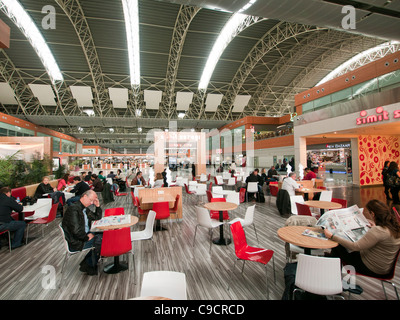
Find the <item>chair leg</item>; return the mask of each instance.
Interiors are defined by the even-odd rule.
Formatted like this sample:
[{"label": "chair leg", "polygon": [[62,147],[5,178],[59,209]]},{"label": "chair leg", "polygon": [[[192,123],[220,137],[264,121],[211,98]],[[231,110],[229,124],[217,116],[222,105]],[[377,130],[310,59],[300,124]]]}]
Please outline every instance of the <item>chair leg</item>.
[{"label": "chair leg", "polygon": [[26,229],[26,245],[28,242],[29,228],[30,224],[27,224]]}]

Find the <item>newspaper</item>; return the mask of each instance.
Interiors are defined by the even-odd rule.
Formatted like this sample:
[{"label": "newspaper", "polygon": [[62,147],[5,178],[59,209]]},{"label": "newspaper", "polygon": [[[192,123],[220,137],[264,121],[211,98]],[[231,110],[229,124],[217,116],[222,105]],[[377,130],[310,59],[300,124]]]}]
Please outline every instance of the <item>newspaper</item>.
[{"label": "newspaper", "polygon": [[131,221],[131,216],[129,215],[122,215],[118,216],[113,216],[103,217],[102,219],[94,221],[92,225],[91,231],[98,231],[105,227],[122,225],[129,224]]},{"label": "newspaper", "polygon": [[357,208],[359,206],[355,205],[348,208],[341,209],[328,211],[321,216],[316,225],[317,226],[323,226],[336,235],[348,240],[355,242],[362,238],[364,234],[368,232],[370,224],[363,214],[363,209]]}]

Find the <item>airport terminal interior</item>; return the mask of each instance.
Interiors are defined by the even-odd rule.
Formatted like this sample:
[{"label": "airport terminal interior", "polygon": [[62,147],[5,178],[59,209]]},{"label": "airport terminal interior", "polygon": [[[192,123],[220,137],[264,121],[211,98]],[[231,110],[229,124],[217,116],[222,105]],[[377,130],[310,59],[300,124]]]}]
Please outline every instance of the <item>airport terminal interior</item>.
[{"label": "airport terminal interior", "polygon": [[[395,252],[389,264],[390,274],[382,278],[347,272],[345,261],[330,256],[341,245],[317,226],[335,215],[335,232],[357,220],[358,227],[342,232],[347,241],[356,242],[372,228],[363,219],[375,219],[366,205],[376,199],[389,210],[394,226],[400,231],[399,183],[390,185],[383,172],[386,160],[400,181],[400,1],[383,0],[330,1],[197,0],[0,0],[0,189],[0,207],[7,194],[24,209],[10,210],[12,219],[26,223],[21,245],[14,247],[17,232],[6,230],[0,213],[0,300],[190,300],[194,301],[285,300],[399,300],[400,272]],[[82,267],[86,251],[71,249],[71,233],[63,222],[82,203],[82,223],[88,222],[86,209],[96,211],[97,198],[102,213],[95,224],[90,218],[88,234],[97,234],[102,240],[100,258],[94,272]],[[37,189],[46,177],[53,189],[38,196]],[[76,184],[82,182],[92,193],[76,193]],[[338,260],[336,267],[318,265]],[[123,212],[106,214],[119,207]],[[288,181],[297,186],[288,190]],[[91,203],[83,204],[90,197]]]}]

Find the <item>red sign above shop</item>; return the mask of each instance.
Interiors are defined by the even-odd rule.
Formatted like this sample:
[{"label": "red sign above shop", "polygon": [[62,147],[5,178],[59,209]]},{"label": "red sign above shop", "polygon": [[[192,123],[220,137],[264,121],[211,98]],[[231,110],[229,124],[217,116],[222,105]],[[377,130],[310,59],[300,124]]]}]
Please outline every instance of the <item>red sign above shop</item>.
[{"label": "red sign above shop", "polygon": [[[390,119],[389,114],[388,112],[383,109],[383,107],[378,107],[375,109],[376,113],[377,114],[370,115],[366,115],[368,114],[366,110],[361,111],[360,113],[360,117],[356,119],[356,125],[361,125],[370,123],[381,122],[385,121]],[[393,118],[395,119],[400,118],[400,110],[395,110],[393,113]]]}]

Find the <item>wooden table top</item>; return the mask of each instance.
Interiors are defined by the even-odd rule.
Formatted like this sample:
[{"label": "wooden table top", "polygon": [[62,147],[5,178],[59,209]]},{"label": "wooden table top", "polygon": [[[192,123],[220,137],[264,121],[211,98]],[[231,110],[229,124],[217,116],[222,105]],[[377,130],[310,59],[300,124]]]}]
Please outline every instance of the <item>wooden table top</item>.
[{"label": "wooden table top", "polygon": [[220,211],[233,210],[237,208],[238,206],[237,204],[229,202],[208,202],[210,203],[205,203],[204,206],[206,208],[209,210]]},{"label": "wooden table top", "polygon": [[322,189],[312,188],[303,188],[300,190],[296,190],[296,192],[304,194],[305,193],[318,193],[323,191]]},{"label": "wooden table top", "polygon": [[342,205],[338,203],[334,202],[326,201],[322,201],[310,200],[303,203],[307,205],[307,206],[322,209],[327,209],[331,210],[334,209],[338,209],[342,208]]},{"label": "wooden table top", "polygon": [[301,234],[307,229],[319,231],[321,230],[320,228],[304,226],[287,226],[282,228],[278,229],[277,233],[280,239],[284,241],[304,248],[319,249],[330,249],[337,246],[339,244],[334,241],[326,239],[319,239]]},{"label": "wooden table top", "polygon": [[140,202],[142,204],[148,204],[158,202],[171,202],[175,201],[175,197],[170,194],[162,194],[158,195],[152,196],[147,196],[141,197]]}]

